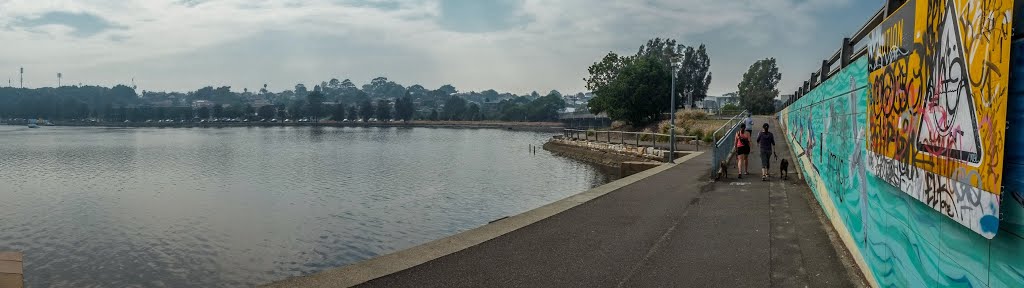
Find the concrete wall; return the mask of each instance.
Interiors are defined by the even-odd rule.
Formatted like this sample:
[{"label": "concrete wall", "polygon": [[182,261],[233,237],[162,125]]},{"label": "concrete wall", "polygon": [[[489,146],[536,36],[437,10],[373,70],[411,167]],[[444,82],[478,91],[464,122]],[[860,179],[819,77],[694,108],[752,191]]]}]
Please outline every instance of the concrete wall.
[{"label": "concrete wall", "polygon": [[[1014,42],[1011,54],[1008,28],[989,38],[1005,40],[1005,44],[979,42],[971,27],[961,25],[959,43],[916,43],[900,54],[913,65],[900,66],[900,59],[862,57],[781,112],[780,119],[797,164],[817,199],[870,282],[883,287],[1024,287],[1024,117],[1024,42]],[[933,29],[939,18],[965,19],[955,12],[968,12],[965,3],[986,2],[988,9],[1009,9],[1005,1],[918,1],[908,5],[931,17],[903,23],[912,31],[941,36],[943,29]],[[955,123],[953,132],[972,136],[974,142],[958,138],[952,140],[953,146],[935,148],[937,142],[919,143],[928,140],[941,140],[940,131],[923,122]],[[936,51],[961,51],[962,69],[935,55]],[[972,49],[934,49],[940,45],[959,45],[970,42]],[[970,14],[1002,17],[1010,12],[994,11]],[[951,79],[950,71],[967,71],[962,79]],[[885,78],[887,71],[908,72],[901,77]],[[931,9],[937,3],[948,3],[953,10]],[[950,106],[944,119],[937,103]],[[939,85],[957,85],[953,90],[936,89]],[[998,45],[1006,45],[1006,56]],[[967,103],[959,108],[953,103]]]}]

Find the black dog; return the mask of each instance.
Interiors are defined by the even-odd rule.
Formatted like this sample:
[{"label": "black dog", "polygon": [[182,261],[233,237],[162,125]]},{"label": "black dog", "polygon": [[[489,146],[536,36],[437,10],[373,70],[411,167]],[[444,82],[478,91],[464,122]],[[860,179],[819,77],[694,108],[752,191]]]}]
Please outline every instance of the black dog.
[{"label": "black dog", "polygon": [[780,178],[783,179],[788,179],[788,169],[789,163],[786,159],[782,158],[780,164]]},{"label": "black dog", "polygon": [[720,165],[718,173],[716,179],[721,179],[728,178],[727,168],[728,164],[728,160],[724,160],[720,162]]}]

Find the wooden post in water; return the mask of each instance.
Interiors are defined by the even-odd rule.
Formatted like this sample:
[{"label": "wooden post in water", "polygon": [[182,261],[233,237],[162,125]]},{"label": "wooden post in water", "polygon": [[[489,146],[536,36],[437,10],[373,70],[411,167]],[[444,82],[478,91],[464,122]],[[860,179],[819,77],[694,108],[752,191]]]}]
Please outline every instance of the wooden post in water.
[{"label": "wooden post in water", "polygon": [[0,252],[0,287],[20,288],[24,287],[23,267],[22,262],[23,254],[19,252]]}]

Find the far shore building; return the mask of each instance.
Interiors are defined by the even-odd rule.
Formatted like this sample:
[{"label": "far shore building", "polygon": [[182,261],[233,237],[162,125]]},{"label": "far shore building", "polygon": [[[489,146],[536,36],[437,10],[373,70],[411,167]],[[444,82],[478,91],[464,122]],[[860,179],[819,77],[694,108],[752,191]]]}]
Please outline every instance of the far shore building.
[{"label": "far shore building", "polygon": [[216,104],[211,101],[207,100],[194,100],[192,104],[192,108],[195,109],[199,109],[204,107],[208,108],[212,108]]}]

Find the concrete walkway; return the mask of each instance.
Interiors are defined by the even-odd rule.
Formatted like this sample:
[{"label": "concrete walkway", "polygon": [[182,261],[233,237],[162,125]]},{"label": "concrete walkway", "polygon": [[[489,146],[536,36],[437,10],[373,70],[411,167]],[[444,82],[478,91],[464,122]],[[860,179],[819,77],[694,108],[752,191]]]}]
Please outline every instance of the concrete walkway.
[{"label": "concrete walkway", "polygon": [[[860,286],[855,276],[851,277],[829,239],[826,228],[814,211],[817,205],[807,188],[797,177],[782,182],[776,178],[766,183],[759,180],[760,161],[757,155],[751,155],[751,176],[736,180],[734,165],[729,179],[715,183],[708,183],[711,154],[706,153],[684,163],[527,226],[471,247],[404,270],[363,283],[361,287],[851,287]],[[780,156],[789,158],[785,142],[778,138]],[[783,137],[776,128],[772,130],[779,137]]]}]

